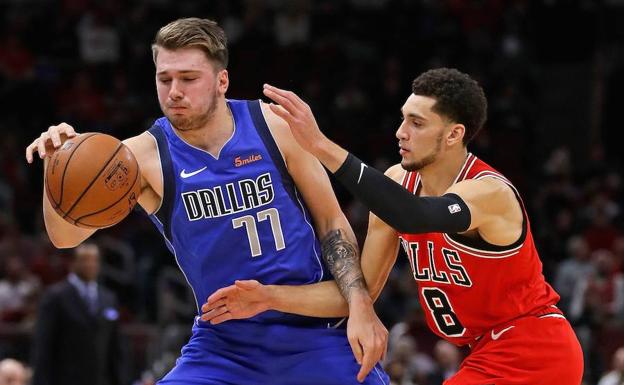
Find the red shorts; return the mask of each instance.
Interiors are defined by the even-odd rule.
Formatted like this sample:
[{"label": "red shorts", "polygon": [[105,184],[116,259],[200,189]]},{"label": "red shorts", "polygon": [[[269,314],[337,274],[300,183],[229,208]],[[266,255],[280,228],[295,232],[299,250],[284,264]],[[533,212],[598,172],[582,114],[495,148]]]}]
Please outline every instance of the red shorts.
[{"label": "red shorts", "polygon": [[480,338],[472,347],[472,351],[463,362],[458,372],[443,384],[445,385],[581,385],[583,370],[583,359],[581,347],[575,334],[567,320],[560,315],[551,314],[543,316],[529,316],[517,319],[494,329]]}]

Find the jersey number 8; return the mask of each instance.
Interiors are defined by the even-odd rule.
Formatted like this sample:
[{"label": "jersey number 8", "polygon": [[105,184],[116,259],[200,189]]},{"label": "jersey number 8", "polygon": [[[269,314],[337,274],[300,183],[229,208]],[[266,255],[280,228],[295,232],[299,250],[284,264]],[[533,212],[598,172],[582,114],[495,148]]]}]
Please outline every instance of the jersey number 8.
[{"label": "jersey number 8", "polygon": [[455,337],[461,336],[465,333],[465,328],[460,322],[456,314],[455,314],[446,294],[442,290],[435,288],[422,288],[422,294],[438,329],[446,336]]}]

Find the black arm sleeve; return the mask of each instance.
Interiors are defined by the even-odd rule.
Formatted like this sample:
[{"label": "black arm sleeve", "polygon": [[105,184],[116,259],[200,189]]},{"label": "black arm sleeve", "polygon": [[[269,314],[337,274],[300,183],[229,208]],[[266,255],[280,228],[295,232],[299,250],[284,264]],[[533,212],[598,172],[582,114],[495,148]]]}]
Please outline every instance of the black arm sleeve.
[{"label": "black arm sleeve", "polygon": [[334,175],[349,191],[359,199],[376,215],[399,232],[410,234],[433,232],[455,233],[465,231],[469,228],[471,221],[471,216],[467,205],[458,195],[449,193],[439,197],[418,197],[412,194],[400,185],[374,168],[369,167],[350,153],[345,161]]}]

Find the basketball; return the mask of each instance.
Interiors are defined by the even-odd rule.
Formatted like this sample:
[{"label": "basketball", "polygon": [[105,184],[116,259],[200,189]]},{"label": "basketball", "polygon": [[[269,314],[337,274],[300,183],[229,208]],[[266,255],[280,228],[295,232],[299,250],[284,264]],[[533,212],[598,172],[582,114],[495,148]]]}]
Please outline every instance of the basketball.
[{"label": "basketball", "polygon": [[99,133],[83,133],[67,140],[63,144],[51,157],[45,174],[45,191],[52,206],[59,215],[69,222],[79,227],[91,229],[109,227],[121,221],[130,213],[137,201],[140,190],[140,174],[138,164],[133,154],[121,141],[111,136]]}]

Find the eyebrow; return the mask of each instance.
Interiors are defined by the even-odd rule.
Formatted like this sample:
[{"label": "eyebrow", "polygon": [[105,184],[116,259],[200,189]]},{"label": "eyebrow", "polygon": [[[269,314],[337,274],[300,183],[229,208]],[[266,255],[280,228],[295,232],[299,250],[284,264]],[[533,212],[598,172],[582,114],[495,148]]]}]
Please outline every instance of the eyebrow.
[{"label": "eyebrow", "polygon": [[403,110],[403,108],[400,109],[402,114],[409,118],[415,118],[420,119],[424,121],[427,121],[427,118],[419,114],[412,112],[411,112],[406,115],[405,114]]},{"label": "eyebrow", "polygon": [[[175,70],[171,71],[171,72],[183,74],[195,73],[199,73],[202,71],[196,70],[178,70],[180,71]],[[170,71],[166,70],[164,71],[158,72],[157,75],[163,75],[168,73]]]}]

